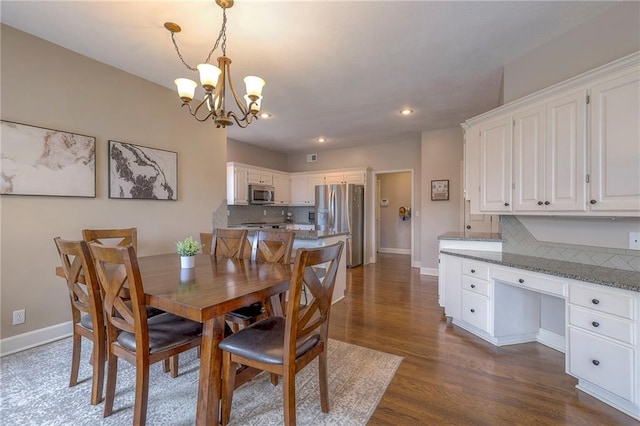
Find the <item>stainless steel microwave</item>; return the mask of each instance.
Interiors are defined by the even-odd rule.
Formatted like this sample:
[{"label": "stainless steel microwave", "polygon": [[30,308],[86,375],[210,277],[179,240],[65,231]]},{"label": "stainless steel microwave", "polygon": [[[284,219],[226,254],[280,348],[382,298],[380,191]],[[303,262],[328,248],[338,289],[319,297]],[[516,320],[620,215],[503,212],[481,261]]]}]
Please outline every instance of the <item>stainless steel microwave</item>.
[{"label": "stainless steel microwave", "polygon": [[249,204],[258,204],[262,205],[269,204],[274,204],[274,187],[270,186],[260,185],[249,185]]}]

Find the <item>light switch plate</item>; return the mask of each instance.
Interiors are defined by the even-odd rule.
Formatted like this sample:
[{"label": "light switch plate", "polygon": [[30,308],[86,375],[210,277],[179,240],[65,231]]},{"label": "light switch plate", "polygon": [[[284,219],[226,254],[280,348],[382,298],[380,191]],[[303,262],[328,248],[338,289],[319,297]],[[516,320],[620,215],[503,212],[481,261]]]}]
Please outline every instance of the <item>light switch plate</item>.
[{"label": "light switch plate", "polygon": [[640,250],[640,232],[629,232],[629,249]]}]

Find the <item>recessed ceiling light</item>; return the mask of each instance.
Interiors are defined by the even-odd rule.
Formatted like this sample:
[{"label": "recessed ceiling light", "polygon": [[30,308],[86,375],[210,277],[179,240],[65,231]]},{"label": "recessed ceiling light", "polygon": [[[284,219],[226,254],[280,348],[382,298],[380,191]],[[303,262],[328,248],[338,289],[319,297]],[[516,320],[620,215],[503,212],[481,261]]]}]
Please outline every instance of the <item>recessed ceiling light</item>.
[{"label": "recessed ceiling light", "polygon": [[403,108],[398,112],[402,115],[409,115],[413,113],[414,112],[413,109],[409,108]]},{"label": "recessed ceiling light", "polygon": [[271,114],[266,112],[264,112],[260,114],[259,117],[263,119],[267,119],[271,118]]},{"label": "recessed ceiling light", "polygon": [[326,138],[324,137],[318,137],[317,140],[317,142],[322,143],[326,141]]}]

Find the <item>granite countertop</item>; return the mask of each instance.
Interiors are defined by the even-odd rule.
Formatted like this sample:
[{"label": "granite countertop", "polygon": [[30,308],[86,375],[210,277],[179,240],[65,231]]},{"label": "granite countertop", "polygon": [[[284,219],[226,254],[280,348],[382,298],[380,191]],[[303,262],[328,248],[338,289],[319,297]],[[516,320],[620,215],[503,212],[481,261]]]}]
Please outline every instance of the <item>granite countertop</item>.
[{"label": "granite countertop", "polygon": [[448,232],[443,234],[438,237],[438,240],[453,240],[476,241],[499,242],[506,242],[505,241],[500,233],[473,232]]},{"label": "granite countertop", "polygon": [[275,232],[295,232],[295,239],[300,240],[315,240],[344,235],[349,235],[349,232],[336,232],[329,230],[324,231],[308,230],[290,230],[279,228],[271,228],[271,224],[267,224],[263,226],[265,227],[240,225],[229,225],[229,228],[238,229],[247,229],[250,235],[257,231],[262,229]]},{"label": "granite countertop", "polygon": [[440,253],[511,267],[592,283],[628,290],[640,292],[640,272],[631,271],[550,259],[509,253],[468,250],[445,249]]}]

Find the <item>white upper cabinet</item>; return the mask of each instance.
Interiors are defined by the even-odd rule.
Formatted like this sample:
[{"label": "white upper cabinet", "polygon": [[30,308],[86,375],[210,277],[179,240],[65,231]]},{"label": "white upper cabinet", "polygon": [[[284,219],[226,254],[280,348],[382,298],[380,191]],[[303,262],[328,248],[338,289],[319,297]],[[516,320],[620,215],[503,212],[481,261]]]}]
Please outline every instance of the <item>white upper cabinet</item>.
[{"label": "white upper cabinet", "polygon": [[325,184],[355,184],[364,185],[365,183],[366,172],[365,168],[360,170],[349,171],[329,173],[325,174]]},{"label": "white upper cabinet", "polygon": [[234,165],[233,163],[227,163],[227,205],[247,205],[249,201],[248,198],[248,181],[249,169],[244,167]]},{"label": "white upper cabinet", "polygon": [[619,216],[640,216],[640,53],[636,53],[520,99],[468,120],[463,126],[465,130],[465,198],[470,201],[471,214],[491,214]]},{"label": "white upper cabinet", "polygon": [[617,74],[591,87],[590,160],[590,207],[591,211],[619,213],[640,211],[640,72],[637,67]]},{"label": "white upper cabinet", "polygon": [[567,211],[581,212],[586,210],[585,198],[586,134],[585,130],[586,110],[586,90],[579,91],[556,98],[542,105],[537,105],[514,114],[514,163],[513,167],[514,191],[514,212]]},{"label": "white upper cabinet", "polygon": [[273,173],[273,184],[275,192],[275,196],[274,205],[288,205],[290,201],[290,180],[288,174],[283,174]]},{"label": "white upper cabinet", "polygon": [[308,206],[315,206],[315,186],[325,184],[324,174],[315,174],[311,175],[304,174],[300,175],[292,175],[291,180],[291,205]]},{"label": "white upper cabinet", "polygon": [[262,170],[256,169],[249,169],[249,176],[248,180],[249,184],[258,184],[267,185],[271,186],[274,185],[273,178],[273,173]]},{"label": "white upper cabinet", "polygon": [[511,202],[511,162],[512,140],[512,125],[511,116],[506,116],[479,126],[480,167],[480,210],[490,212],[508,212],[512,211]]}]

